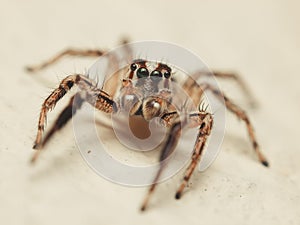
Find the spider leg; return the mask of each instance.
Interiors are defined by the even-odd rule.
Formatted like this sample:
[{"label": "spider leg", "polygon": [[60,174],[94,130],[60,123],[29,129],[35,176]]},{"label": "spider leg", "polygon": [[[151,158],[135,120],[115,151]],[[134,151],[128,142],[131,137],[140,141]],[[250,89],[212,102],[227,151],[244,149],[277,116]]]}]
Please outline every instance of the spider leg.
[{"label": "spider leg", "polygon": [[150,198],[154,191],[158,181],[164,168],[166,164],[165,158],[166,159],[171,154],[176,146],[184,124],[182,124],[178,115],[177,113],[177,118],[174,122],[169,131],[168,137],[166,142],[161,152],[160,158],[159,160],[160,162],[159,169],[154,179],[152,184],[149,189],[147,194],[143,202],[141,207],[141,211],[145,210],[148,204]]},{"label": "spider leg", "polygon": [[170,112],[165,114],[161,117],[161,121],[163,125],[163,126],[167,127],[171,127],[174,122],[174,121],[178,115],[176,111],[172,111],[174,112]]},{"label": "spider leg", "polygon": [[46,68],[47,67],[55,63],[65,56],[74,56],[93,57],[97,57],[102,55],[106,52],[105,51],[93,49],[84,50],[69,48],[71,49],[67,49],[55,55],[49,59],[42,63],[37,65],[31,66],[27,66],[26,69],[29,72],[36,72]]},{"label": "spider leg", "polygon": [[187,169],[186,170],[185,175],[182,182],[177,191],[175,197],[176,199],[180,199],[181,196],[183,191],[186,186],[198,163],[199,162],[205,146],[206,141],[211,131],[211,130],[213,123],[213,119],[211,114],[209,113],[203,112],[201,112],[190,115],[190,118],[192,121],[191,127],[198,126],[199,126],[199,130],[196,141],[194,146],[192,158],[190,163]]},{"label": "spider leg", "polygon": [[[69,48],[60,52],[49,59],[40,64],[31,66],[27,66],[26,69],[29,72],[36,72],[46,68],[47,67],[54,64],[64,57],[67,56],[71,56],[90,57],[98,57],[104,55],[107,51],[96,49],[79,49]],[[126,49],[127,54],[130,59],[132,58],[132,53],[130,48],[128,46]],[[126,38],[124,38],[119,42],[122,44],[126,44],[130,41]]]},{"label": "spider leg", "polygon": [[45,127],[47,114],[49,110],[53,109],[58,101],[73,87],[74,83],[77,83],[78,81],[77,75],[71,75],[62,80],[58,88],[56,88],[44,102],[42,105],[42,107],[39,118],[38,126],[38,130],[35,142],[33,148],[35,149],[40,147],[43,132]]},{"label": "spider leg", "polygon": [[[45,137],[42,143],[41,142],[41,146],[45,146],[45,145],[55,132],[59,130],[73,117],[78,109],[80,109],[84,101],[84,99],[79,95],[82,93],[78,93],[74,95],[73,95],[68,104],[60,114],[56,120],[54,124],[50,130]],[[31,163],[34,163],[38,157],[38,156],[40,153],[40,151],[35,151],[35,152],[31,160]]]},{"label": "spider leg", "polygon": [[225,101],[226,108],[228,109],[237,116],[237,117],[245,122],[248,132],[251,141],[254,149],[257,155],[259,160],[264,166],[268,167],[269,165],[268,161],[260,150],[259,146],[254,133],[254,129],[252,125],[248,116],[245,111],[231,101],[231,100],[218,90],[216,89],[212,86],[208,84],[205,84],[201,87],[203,91],[205,90],[209,90],[217,97],[221,100]]},{"label": "spider leg", "polygon": [[41,148],[42,137],[45,126],[46,120],[47,115],[48,111],[53,109],[58,101],[74,86],[74,84],[78,85],[80,89],[86,91],[87,96],[85,100],[91,104],[98,109],[105,112],[111,112],[116,109],[115,103],[107,93],[95,87],[93,83],[86,77],[82,75],[77,74],[71,75],[62,80],[58,88],[56,88],[44,102],[41,110],[38,125],[38,130],[35,142],[33,148],[36,149]]},{"label": "spider leg", "polygon": [[205,71],[200,71],[192,75],[192,77],[188,79],[190,79],[190,81],[186,81],[186,82],[184,85],[188,86],[186,87],[188,88],[198,83],[194,82],[201,77],[204,76],[210,77],[208,76],[214,76],[218,78],[231,80],[235,81],[240,88],[244,93],[245,95],[249,100],[250,105],[252,106],[256,106],[257,104],[257,102],[248,86],[242,78],[242,77],[235,73],[231,72],[224,72],[216,70],[211,71],[213,72]]},{"label": "spider leg", "polygon": [[235,73],[216,71],[212,71],[212,72],[216,77],[224,79],[229,79],[233,80],[238,84],[240,88],[244,93],[249,100],[250,105],[254,107],[257,105],[257,102],[252,93],[249,87],[242,78],[242,77]]}]

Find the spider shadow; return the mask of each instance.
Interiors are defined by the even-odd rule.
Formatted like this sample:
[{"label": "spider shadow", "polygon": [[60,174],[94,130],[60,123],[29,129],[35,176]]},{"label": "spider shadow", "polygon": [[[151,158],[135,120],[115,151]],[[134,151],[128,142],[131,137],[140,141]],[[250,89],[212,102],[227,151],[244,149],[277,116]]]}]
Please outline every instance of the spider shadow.
[{"label": "spider shadow", "polygon": [[[31,170],[30,175],[29,173],[29,178],[31,182],[35,182],[44,179],[48,179],[52,176],[53,177],[63,173],[61,172],[66,170],[71,167],[69,166],[72,164],[78,164],[81,158],[80,154],[75,147],[71,146],[68,146],[72,149],[71,150],[63,151],[59,154],[52,155],[52,157],[46,161],[41,162],[41,160],[37,160],[34,164],[30,164]],[[47,148],[46,148],[41,151],[47,151]],[[49,158],[49,156],[44,156]],[[38,150],[33,150],[36,151],[40,151]],[[40,165],[35,165],[35,164],[39,164]],[[51,146],[48,147],[51,148]]]}]

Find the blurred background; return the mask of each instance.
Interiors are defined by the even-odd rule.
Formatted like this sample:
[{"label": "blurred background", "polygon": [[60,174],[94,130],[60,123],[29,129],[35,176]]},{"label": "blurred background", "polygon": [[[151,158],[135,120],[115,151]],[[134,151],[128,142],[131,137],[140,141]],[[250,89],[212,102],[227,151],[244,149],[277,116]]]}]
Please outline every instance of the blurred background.
[{"label": "blurred background", "polygon": [[[300,153],[297,141],[299,134],[300,91],[299,86],[300,30],[299,1],[264,1],[210,1],[206,0],[196,1],[107,1],[39,1],[1,0],[0,5],[0,70],[1,74],[0,91],[1,116],[0,127],[0,224],[7,224],[146,224],[160,223],[165,224],[300,224],[299,162]],[[238,71],[248,84],[259,103],[258,109],[251,109],[234,84],[224,83],[225,92],[247,110],[256,130],[259,142],[270,161],[271,168],[264,168],[256,161],[243,124],[229,113],[227,117],[227,131],[221,152],[214,164],[204,173],[195,173],[182,199],[176,202],[174,195],[182,176],[182,172],[170,180],[160,185],[151,200],[148,211],[142,214],[138,210],[147,188],[132,188],[116,185],[98,176],[86,165],[76,148],[71,123],[56,136],[34,167],[29,165],[41,103],[57,85],[60,80],[70,73],[83,72],[92,65],[96,59],[69,58],[38,74],[26,74],[24,66],[41,62],[66,47],[110,49],[117,45],[124,35],[133,41],[148,40],[161,40],[177,44],[194,52],[212,68]],[[64,100],[58,106],[57,113],[68,100]],[[49,125],[54,118],[49,115]]]}]

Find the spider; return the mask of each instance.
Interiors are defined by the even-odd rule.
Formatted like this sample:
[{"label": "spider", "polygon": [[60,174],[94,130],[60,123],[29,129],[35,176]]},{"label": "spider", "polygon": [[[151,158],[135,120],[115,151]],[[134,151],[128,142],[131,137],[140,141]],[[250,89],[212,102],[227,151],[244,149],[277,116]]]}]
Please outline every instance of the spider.
[{"label": "spider", "polygon": [[[165,160],[172,152],[175,148],[183,127],[197,127],[198,131],[193,150],[191,159],[184,176],[182,182],[176,192],[175,198],[180,199],[184,190],[188,183],[200,159],[213,126],[213,115],[201,107],[196,111],[187,115],[188,118],[182,122],[180,118],[180,114],[172,104],[172,92],[169,86],[171,81],[177,82],[173,77],[172,68],[165,63],[161,62],[150,62],[144,59],[134,59],[128,64],[126,76],[120,82],[120,89],[117,93],[114,86],[110,94],[102,88],[98,87],[94,80],[83,74],[73,74],[66,77],[62,80],[57,88],[43,102],[38,122],[38,128],[36,137],[33,148],[40,150],[47,144],[51,137],[67,123],[76,113],[82,106],[84,102],[89,103],[98,110],[111,114],[123,109],[129,110],[129,116],[141,116],[145,121],[149,121],[154,118],[158,117],[163,125],[168,128],[168,132],[166,140],[161,149],[159,160],[160,164],[159,169],[143,201],[140,209],[143,211],[147,208],[150,197],[153,193],[162,172],[165,166]],[[245,123],[254,150],[259,160],[264,166],[268,167],[269,163],[260,150],[258,143],[255,136],[253,127],[246,112],[238,106],[224,94],[211,85],[207,83],[198,84],[195,80],[189,77],[183,82],[182,87],[191,99],[195,105],[199,106],[205,91],[211,91],[215,97],[224,102],[227,109],[234,114]],[[65,56],[80,56],[99,57],[104,55],[106,51],[96,50],[89,50],[67,49],[41,64],[34,66],[27,67],[27,72],[37,72],[55,63]],[[43,136],[48,112],[54,108],[56,104],[74,85],[77,85],[81,91],[74,94],[70,99],[68,104],[59,115],[53,125],[43,138]],[[250,97],[250,93],[242,79],[234,73],[226,73],[218,71],[213,71],[212,74],[218,78],[235,80]],[[206,76],[211,76],[211,73],[200,71],[193,77]],[[38,157],[40,151],[35,151],[31,160],[33,164]],[[109,82],[108,85],[117,86]]]}]

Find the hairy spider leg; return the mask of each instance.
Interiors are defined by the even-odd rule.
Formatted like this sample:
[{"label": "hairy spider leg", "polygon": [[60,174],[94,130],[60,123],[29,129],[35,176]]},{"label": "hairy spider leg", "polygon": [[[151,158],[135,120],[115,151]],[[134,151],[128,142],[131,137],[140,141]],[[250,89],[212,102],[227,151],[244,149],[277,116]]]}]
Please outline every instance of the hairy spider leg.
[{"label": "hairy spider leg", "polygon": [[262,164],[263,165],[267,167],[269,166],[269,163],[266,158],[261,151],[258,144],[254,131],[254,129],[246,112],[240,108],[240,107],[233,103],[233,101],[231,100],[226,96],[218,90],[209,84],[202,84],[201,86],[202,90],[210,90],[218,99],[222,101],[223,99],[225,102],[226,108],[234,114],[240,119],[245,122],[248,133],[250,140],[252,143],[253,148],[256,153],[259,160]]},{"label": "hairy spider leg", "polygon": [[72,49],[66,49],[52,57],[44,62],[40,64],[31,66],[27,66],[26,69],[29,72],[37,72],[50,66],[54,64],[64,57],[67,56],[75,56],[94,57],[98,57],[104,54],[106,51],[99,50],[95,49],[91,49],[85,50],[76,49],[70,48]]},{"label": "hairy spider leg", "polygon": [[150,198],[154,191],[161,174],[165,166],[167,161],[164,160],[173,152],[176,146],[180,136],[182,130],[185,126],[194,127],[199,126],[199,130],[198,134],[197,139],[194,146],[192,160],[188,168],[184,177],[184,180],[176,194],[176,197],[180,196],[183,190],[191,176],[199,160],[205,146],[206,141],[207,137],[210,133],[213,121],[212,115],[210,113],[202,112],[189,115],[190,120],[186,121],[180,121],[180,117],[177,116],[169,131],[168,137],[166,142],[162,150],[160,157],[160,166],[158,171],[154,179],[142,204],[141,209],[143,211],[146,209]]},{"label": "hairy spider leg", "polygon": [[[35,142],[33,148],[36,149],[41,149],[47,142],[54,132],[62,128],[71,117],[75,114],[76,110],[80,108],[83,101],[86,101],[99,110],[108,113],[112,113],[113,111],[117,111],[116,103],[111,99],[110,95],[94,86],[93,82],[83,75],[75,74],[76,75],[71,75],[62,80],[58,88],[53,91],[48,98],[43,102],[38,124],[38,130]],[[81,97],[81,95],[77,98],[74,97],[78,95],[75,95],[72,97],[69,103],[58,117],[50,132],[42,142],[42,138],[46,122],[47,115],[48,111],[53,109],[58,101],[74,86],[74,84],[78,85],[79,87],[84,93]],[[33,161],[35,161],[38,154],[37,152],[35,157],[33,157]],[[73,111],[71,110],[74,105]],[[76,99],[76,102],[73,100]]]}]

